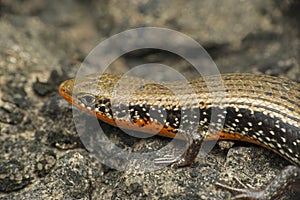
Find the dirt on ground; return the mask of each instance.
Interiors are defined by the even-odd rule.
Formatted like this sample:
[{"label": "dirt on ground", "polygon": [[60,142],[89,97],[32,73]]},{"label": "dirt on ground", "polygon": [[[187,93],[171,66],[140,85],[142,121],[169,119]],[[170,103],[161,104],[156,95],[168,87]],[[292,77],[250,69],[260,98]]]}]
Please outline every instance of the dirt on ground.
[{"label": "dirt on ground", "polygon": [[[233,194],[226,190],[216,187],[215,182],[225,183],[239,188],[233,177],[256,188],[263,188],[286,166],[290,163],[274,153],[261,147],[245,143],[218,143],[206,157],[198,157],[195,163],[190,166],[176,169],[168,167],[156,171],[135,173],[115,170],[105,165],[84,146],[74,124],[71,105],[62,99],[58,92],[60,83],[75,76],[83,61],[96,46],[107,38],[126,30],[142,27],[161,27],[178,31],[189,36],[201,44],[214,61],[221,73],[256,73],[288,78],[295,81],[300,81],[300,17],[299,13],[300,3],[296,0],[264,0],[241,1],[231,0],[222,1],[214,0],[168,1],[144,0],[124,1],[90,0],[86,1],[74,0],[53,1],[41,0],[0,0],[0,87],[0,199],[226,199],[230,199]],[[125,73],[135,66],[146,63],[160,63],[170,66],[189,78],[193,78],[197,76],[187,61],[169,52],[148,49],[127,53],[113,62],[108,71],[115,73]],[[132,151],[150,151],[169,143],[170,139],[157,136],[143,139],[131,138],[118,128],[100,122],[101,126],[112,141],[122,148]],[[291,189],[281,199],[296,199],[300,195]]]}]

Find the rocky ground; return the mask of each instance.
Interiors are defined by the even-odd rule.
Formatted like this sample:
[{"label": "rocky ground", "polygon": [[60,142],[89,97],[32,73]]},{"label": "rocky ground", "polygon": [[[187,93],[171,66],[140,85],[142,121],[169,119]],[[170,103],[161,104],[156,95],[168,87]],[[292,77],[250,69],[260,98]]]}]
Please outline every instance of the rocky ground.
[{"label": "rocky ground", "polygon": [[[289,163],[273,153],[260,147],[243,143],[220,143],[204,158],[198,159],[192,166],[177,169],[167,168],[158,171],[143,173],[131,173],[114,170],[104,165],[84,148],[74,126],[71,106],[58,95],[57,88],[61,82],[75,76],[82,61],[97,44],[110,36],[128,29],[144,26],[155,26],[173,29],[186,34],[198,41],[211,55],[221,72],[244,72],[259,73],[289,78],[296,81],[300,81],[300,53],[299,26],[300,16],[298,11],[300,7],[299,1],[260,0],[244,1],[229,0],[223,1],[214,0],[196,1],[120,1],[72,0],[56,1],[36,0],[20,1],[1,0],[0,5],[0,86],[0,199],[230,199],[232,193],[214,186],[215,181],[237,186],[234,176],[256,188],[262,188],[268,183]],[[124,56],[116,61],[110,69],[115,73],[122,73],[139,63],[162,62],[193,78],[193,74],[187,63],[163,52],[143,51]],[[114,142],[119,143],[127,149],[138,151],[141,147],[150,149],[166,143],[170,140],[158,136],[147,139],[137,139],[128,137],[119,129],[105,124],[101,124]],[[284,195],[283,199],[297,199],[297,194],[292,190]]]}]

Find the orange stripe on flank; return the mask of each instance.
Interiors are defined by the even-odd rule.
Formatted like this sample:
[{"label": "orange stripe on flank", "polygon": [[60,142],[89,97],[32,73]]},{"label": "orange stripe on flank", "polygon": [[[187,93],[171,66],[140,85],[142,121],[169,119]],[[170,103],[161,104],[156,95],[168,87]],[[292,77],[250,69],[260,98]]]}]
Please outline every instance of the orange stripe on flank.
[{"label": "orange stripe on flank", "polygon": [[[152,122],[141,119],[134,122],[123,120],[115,120],[108,117],[98,112],[92,111],[85,108],[72,101],[72,96],[71,96],[67,94],[60,88],[59,87],[59,92],[62,97],[70,103],[77,107],[78,108],[90,114],[111,125],[122,128],[137,131],[153,134],[157,134],[161,136],[172,138],[176,137],[178,139],[185,139],[187,138],[183,135],[175,134],[173,128],[169,126],[170,127],[165,127],[161,124],[156,122]],[[270,148],[263,144],[246,136],[244,136],[238,133],[231,133],[219,131],[217,131],[216,134],[209,134],[206,138],[205,140],[235,140],[252,143],[270,149]]]}]

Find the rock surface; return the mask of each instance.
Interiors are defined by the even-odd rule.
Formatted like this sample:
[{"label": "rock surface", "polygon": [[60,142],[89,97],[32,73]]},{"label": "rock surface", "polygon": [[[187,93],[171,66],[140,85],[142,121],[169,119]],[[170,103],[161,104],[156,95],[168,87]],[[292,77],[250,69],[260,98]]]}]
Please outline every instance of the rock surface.
[{"label": "rock surface", "polygon": [[[261,73],[288,78],[296,81],[300,80],[300,54],[299,25],[300,17],[295,10],[300,7],[298,1],[236,1],[232,0],[224,1],[213,0],[197,1],[150,1],[146,0],[124,1],[52,1],[40,0],[16,1],[2,0],[0,4],[0,30],[1,34],[0,53],[0,199],[229,199],[232,194],[215,186],[213,182],[217,181],[237,186],[232,177],[237,177],[243,182],[260,189],[265,185],[289,163],[273,153],[260,147],[239,142],[229,149],[224,145],[218,145],[204,158],[199,157],[193,166],[175,169],[169,167],[158,171],[141,173],[131,173],[114,170],[104,165],[90,153],[84,147],[76,131],[72,116],[72,107],[59,96],[57,89],[62,81],[75,76],[82,61],[97,44],[112,35],[128,29],[144,26],[156,26],[170,28],[186,34],[198,41],[210,54],[222,73],[229,72],[242,72]],[[143,51],[125,55],[112,64],[110,71],[117,73],[124,73],[137,63],[162,62],[193,78],[193,73],[187,63],[171,55],[161,52]],[[158,137],[139,139],[128,137],[120,130],[106,124],[100,124],[114,142],[133,151],[149,150],[168,143],[169,139]],[[292,189],[282,199],[297,199],[297,195]]]}]

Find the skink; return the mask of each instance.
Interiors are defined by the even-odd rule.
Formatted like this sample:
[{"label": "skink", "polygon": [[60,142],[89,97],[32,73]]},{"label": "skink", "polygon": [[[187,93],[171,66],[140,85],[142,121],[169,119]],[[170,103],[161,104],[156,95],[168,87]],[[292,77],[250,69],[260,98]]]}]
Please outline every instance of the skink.
[{"label": "skink", "polygon": [[[159,83],[135,77],[97,73],[80,78],[68,80],[62,83],[59,88],[59,92],[63,98],[77,107],[96,116],[103,121],[121,128],[139,130],[145,132],[154,132],[167,137],[174,137],[185,132],[179,126],[191,123],[191,116],[186,116],[181,111],[189,113],[199,113],[198,120],[200,130],[192,131],[187,134],[193,141],[189,148],[178,161],[174,165],[182,166],[191,164],[197,155],[199,148],[203,140],[238,140],[253,143],[269,149],[280,155],[296,166],[286,170],[290,173],[289,180],[293,177],[297,177],[299,173],[300,159],[300,84],[286,79],[264,75],[250,74],[231,74],[215,75],[183,82],[178,81]],[[228,189],[242,193],[237,197],[264,199],[257,196],[251,196],[247,190],[240,191],[224,186]],[[277,195],[277,193],[269,194],[265,194],[265,199]],[[119,91],[119,98],[112,100],[116,94],[115,90]],[[218,115],[212,121],[213,111],[217,111]],[[186,89],[187,84],[191,91]],[[219,87],[220,83],[225,87]],[[193,90],[194,95],[189,94]],[[283,180],[276,180],[277,183]],[[126,98],[126,102],[122,97]]]}]

